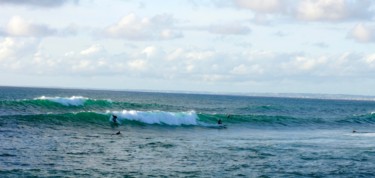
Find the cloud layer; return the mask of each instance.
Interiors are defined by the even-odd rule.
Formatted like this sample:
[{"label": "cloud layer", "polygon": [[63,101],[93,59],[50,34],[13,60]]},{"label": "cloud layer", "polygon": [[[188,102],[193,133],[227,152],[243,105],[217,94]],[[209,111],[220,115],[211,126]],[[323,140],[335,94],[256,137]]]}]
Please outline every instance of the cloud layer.
[{"label": "cloud layer", "polygon": [[[271,91],[284,82],[302,88],[306,83],[310,83],[313,89],[319,90],[322,82],[337,86],[350,80],[363,80],[372,81],[375,73],[375,55],[373,51],[375,39],[375,27],[374,18],[375,2],[367,0],[256,0],[233,0],[225,1],[217,0],[183,1],[176,3],[164,4],[160,1],[149,1],[141,3],[134,1],[80,1],[76,0],[38,1],[18,1],[0,0],[0,13],[3,17],[0,21],[0,74],[26,76],[38,80],[40,76],[67,77],[74,81],[78,76],[84,79],[99,78],[107,78],[103,81],[96,81],[89,85],[94,86],[100,82],[105,83],[114,77],[132,80],[147,80],[156,82],[155,89],[163,88],[160,82],[183,85],[190,84],[199,90],[203,84],[219,90],[225,86],[241,86],[236,89],[245,91],[256,86],[263,86],[262,91]],[[63,5],[68,3],[78,3],[74,6]],[[55,9],[35,8],[35,7],[49,7]]]},{"label": "cloud layer", "polygon": [[78,2],[78,0],[0,0],[0,4],[18,5],[34,6],[45,7],[55,7],[60,6],[68,2]]},{"label": "cloud layer", "polygon": [[23,18],[24,17],[18,16],[13,16],[5,26],[4,28],[0,28],[0,36],[22,37],[35,37],[37,38],[51,36],[62,36],[75,35],[78,31],[76,26],[72,25],[67,26],[66,28],[62,29],[53,28],[49,26],[44,24],[34,23]]},{"label": "cloud layer", "polygon": [[144,17],[145,18],[140,17],[133,13],[132,13],[125,16],[118,22],[108,27],[104,31],[104,35],[108,37],[115,38],[119,38],[131,40],[166,40],[178,38],[182,37],[182,33],[174,28],[174,24],[175,26],[176,21],[171,15],[163,14],[154,16],[150,18]]},{"label": "cloud layer", "polygon": [[372,6],[374,2],[367,0],[303,0],[299,1],[283,0],[257,0],[253,1],[241,0],[233,0],[235,5],[240,8],[248,9],[256,13],[263,14],[270,14],[283,15],[291,18],[302,21],[325,21],[338,22],[354,20],[360,19],[363,20],[371,20],[374,16],[374,10]]},{"label": "cloud layer", "polygon": [[111,75],[122,75],[140,78],[149,78],[167,80],[172,80],[176,79],[185,81],[218,82],[254,82],[284,80],[324,80],[329,77],[340,78],[373,78],[375,67],[375,54],[366,54],[346,53],[331,55],[313,55],[298,53],[279,53],[268,51],[244,51],[243,53],[233,54],[230,52],[220,52],[215,50],[193,49],[176,48],[168,50],[154,46],[148,46],[136,51],[129,53],[111,54],[107,52],[106,48],[99,44],[95,44],[85,49],[78,51],[73,51],[60,56],[52,56],[38,47],[40,42],[31,39],[27,40],[21,40],[13,38],[6,38],[0,42],[0,67],[2,71],[17,72],[23,71],[33,75],[86,75],[90,76]]},{"label": "cloud layer", "polygon": [[364,43],[375,42],[375,26],[368,26],[364,24],[360,23],[361,24],[358,24],[349,32],[348,37],[353,39],[357,41],[357,42]]}]

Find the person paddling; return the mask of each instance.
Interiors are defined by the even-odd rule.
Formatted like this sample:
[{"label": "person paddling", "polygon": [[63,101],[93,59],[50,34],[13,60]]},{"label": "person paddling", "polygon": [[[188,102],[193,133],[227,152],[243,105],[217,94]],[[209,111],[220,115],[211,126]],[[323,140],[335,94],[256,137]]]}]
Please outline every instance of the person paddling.
[{"label": "person paddling", "polygon": [[119,131],[113,134],[110,135],[121,135],[121,132]]}]

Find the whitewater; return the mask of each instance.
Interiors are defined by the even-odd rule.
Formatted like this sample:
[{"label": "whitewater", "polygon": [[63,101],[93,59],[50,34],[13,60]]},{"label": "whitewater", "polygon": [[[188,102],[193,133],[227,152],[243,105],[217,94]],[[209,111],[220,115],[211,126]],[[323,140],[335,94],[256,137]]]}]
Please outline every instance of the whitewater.
[{"label": "whitewater", "polygon": [[[375,166],[375,100],[306,98],[249,96],[240,96],[117,91],[33,88],[0,87],[0,153],[0,177],[27,177],[31,176],[44,177],[54,176],[71,177],[147,177],[151,176],[162,177],[372,177]],[[112,115],[118,116],[118,125],[112,122]],[[216,127],[219,119],[228,127]]]}]

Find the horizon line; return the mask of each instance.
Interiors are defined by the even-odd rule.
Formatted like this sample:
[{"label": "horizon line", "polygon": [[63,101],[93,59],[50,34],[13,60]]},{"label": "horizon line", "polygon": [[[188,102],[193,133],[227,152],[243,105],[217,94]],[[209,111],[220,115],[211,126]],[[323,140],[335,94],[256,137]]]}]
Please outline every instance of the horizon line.
[{"label": "horizon line", "polygon": [[203,91],[194,91],[172,90],[161,90],[139,89],[121,89],[99,88],[95,88],[73,87],[47,86],[24,86],[4,85],[0,85],[0,87],[29,88],[52,89],[59,89],[82,90],[86,90],[109,91],[113,91],[136,92],[158,93],[173,94],[195,94],[212,95],[235,96],[271,97],[284,98],[308,99],[312,99],[343,100],[358,100],[375,101],[375,96],[368,95],[348,94],[339,94],[317,93],[282,93],[262,92],[264,93],[258,92],[225,92]]}]

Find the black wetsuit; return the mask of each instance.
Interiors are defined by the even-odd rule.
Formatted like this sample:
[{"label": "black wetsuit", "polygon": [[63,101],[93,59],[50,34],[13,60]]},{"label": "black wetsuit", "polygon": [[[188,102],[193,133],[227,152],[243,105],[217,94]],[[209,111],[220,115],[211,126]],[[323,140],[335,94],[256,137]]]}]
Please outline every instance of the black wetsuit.
[{"label": "black wetsuit", "polygon": [[115,123],[117,123],[117,116],[113,115],[112,121]]}]

